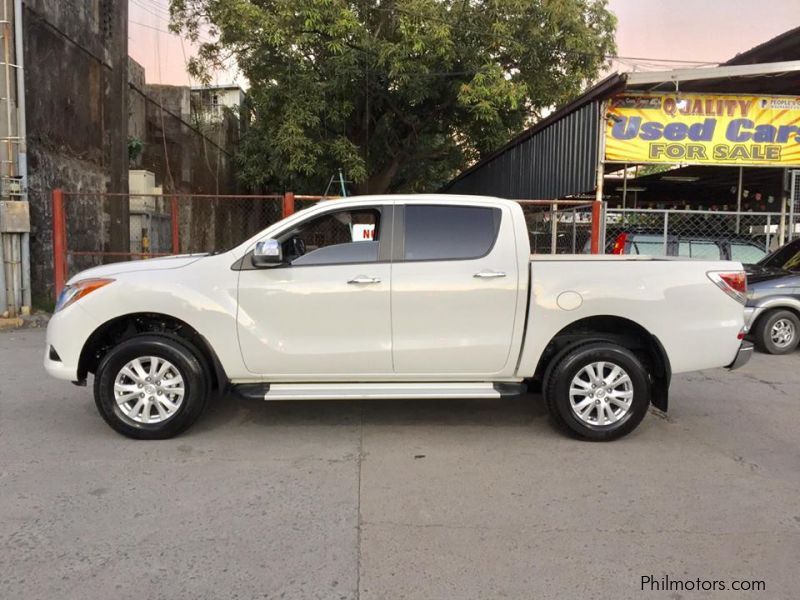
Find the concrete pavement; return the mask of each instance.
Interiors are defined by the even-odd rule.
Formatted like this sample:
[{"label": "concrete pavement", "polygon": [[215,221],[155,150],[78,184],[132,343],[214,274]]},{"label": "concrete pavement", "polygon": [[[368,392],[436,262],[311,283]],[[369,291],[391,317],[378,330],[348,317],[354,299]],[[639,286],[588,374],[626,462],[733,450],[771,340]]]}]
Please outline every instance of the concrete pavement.
[{"label": "concrete pavement", "polygon": [[[216,402],[191,430],[175,440],[141,443],[118,436],[98,417],[89,390],[47,379],[41,366],[44,331],[0,332],[0,598],[185,598],[390,599],[591,598],[797,598],[800,535],[800,354],[784,357],[758,356],[741,372],[710,371],[675,378],[668,418],[650,414],[632,436],[610,444],[579,443],[554,430],[537,395],[503,402],[459,401],[262,403],[228,398]],[[642,575],[676,579],[765,580],[766,593],[641,592]]]}]

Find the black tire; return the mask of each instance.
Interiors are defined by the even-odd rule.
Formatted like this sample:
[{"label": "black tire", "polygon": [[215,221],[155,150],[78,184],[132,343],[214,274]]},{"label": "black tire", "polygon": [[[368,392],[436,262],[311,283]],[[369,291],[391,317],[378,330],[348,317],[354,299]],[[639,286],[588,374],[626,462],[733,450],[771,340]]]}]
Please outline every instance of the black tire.
[{"label": "black tire", "polygon": [[[145,334],[128,339],[111,349],[100,362],[94,380],[95,403],[103,419],[116,431],[130,438],[151,440],[170,438],[186,430],[202,413],[207,403],[210,387],[207,366],[200,353],[188,342],[167,336]],[[137,358],[155,357],[171,362],[183,380],[183,398],[174,414],[157,423],[147,423],[137,422],[123,412],[115,399],[114,385],[117,376],[125,365]]]},{"label": "black tire", "polygon": [[[753,338],[756,345],[761,352],[778,355],[787,354],[796,350],[800,341],[800,320],[796,314],[790,310],[780,309],[774,309],[766,313],[759,318],[754,329]],[[787,344],[780,344],[773,340],[772,335],[773,328],[779,321],[784,321],[792,329],[792,338]]]},{"label": "black tire", "polygon": [[[651,397],[651,384],[649,374],[637,356],[628,349],[610,342],[596,342],[579,346],[563,355],[553,367],[549,375],[544,393],[547,407],[552,417],[558,424],[585,439],[595,441],[610,441],[626,435],[637,427],[647,412]],[[574,378],[588,366],[600,362],[610,363],[609,372],[614,365],[622,368],[629,377],[632,394],[630,405],[618,421],[608,424],[593,424],[580,419],[573,410],[570,395],[570,388]],[[586,419],[591,419],[593,413],[595,421],[599,415],[599,408],[590,409],[590,414]],[[614,405],[611,410],[622,410],[619,406]]]}]

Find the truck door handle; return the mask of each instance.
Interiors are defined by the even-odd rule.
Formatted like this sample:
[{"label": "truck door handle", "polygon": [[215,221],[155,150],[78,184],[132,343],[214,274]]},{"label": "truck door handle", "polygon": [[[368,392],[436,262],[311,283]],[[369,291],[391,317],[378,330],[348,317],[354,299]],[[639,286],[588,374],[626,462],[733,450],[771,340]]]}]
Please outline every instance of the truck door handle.
[{"label": "truck door handle", "polygon": [[373,284],[380,283],[380,278],[375,277],[371,277],[363,275],[358,275],[346,283],[351,284]]},{"label": "truck door handle", "polygon": [[474,278],[497,278],[506,276],[506,272],[488,270],[484,270],[474,274]]}]

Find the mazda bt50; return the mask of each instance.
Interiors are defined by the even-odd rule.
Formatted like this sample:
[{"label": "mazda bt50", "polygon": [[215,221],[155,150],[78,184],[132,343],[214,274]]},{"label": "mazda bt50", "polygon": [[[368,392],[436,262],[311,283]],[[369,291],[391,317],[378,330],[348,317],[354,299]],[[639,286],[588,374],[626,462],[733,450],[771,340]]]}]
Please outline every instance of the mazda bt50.
[{"label": "mazda bt50", "polygon": [[44,364],[50,376],[84,385],[92,373],[96,406],[109,425],[122,434],[141,439],[169,438],[183,431],[200,416],[210,396],[227,391],[260,400],[411,398],[498,398],[519,394],[530,384],[540,387],[554,422],[582,437],[599,441],[621,437],[636,428],[652,404],[666,411],[671,374],[720,367],[737,368],[749,359],[753,347],[743,339],[746,278],[740,263],[717,260],[685,260],[639,256],[575,255],[531,256],[526,219],[518,203],[495,198],[447,195],[363,196],[324,202],[282,220],[229,251],[108,264],[74,275],[61,294],[48,328]]}]

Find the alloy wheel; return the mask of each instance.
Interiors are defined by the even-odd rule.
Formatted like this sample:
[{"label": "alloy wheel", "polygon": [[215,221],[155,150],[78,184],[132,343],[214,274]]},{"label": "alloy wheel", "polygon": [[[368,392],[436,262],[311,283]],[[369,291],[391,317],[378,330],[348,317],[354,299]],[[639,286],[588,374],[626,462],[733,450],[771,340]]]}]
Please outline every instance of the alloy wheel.
[{"label": "alloy wheel", "polygon": [[570,406],[575,416],[583,422],[595,426],[607,426],[619,422],[630,410],[633,399],[633,386],[630,376],[622,367],[611,362],[601,361],[588,364],[579,370],[572,380],[569,391]]},{"label": "alloy wheel", "polygon": [[784,348],[790,345],[794,340],[796,333],[794,324],[790,320],[781,318],[777,320],[772,326],[770,332],[770,338],[775,345],[780,348]]},{"label": "alloy wheel", "polygon": [[171,362],[156,356],[142,356],[128,362],[119,371],[114,382],[114,398],[118,408],[124,417],[138,424],[154,424],[166,421],[175,415],[183,402],[185,391],[184,379],[180,372]]}]

